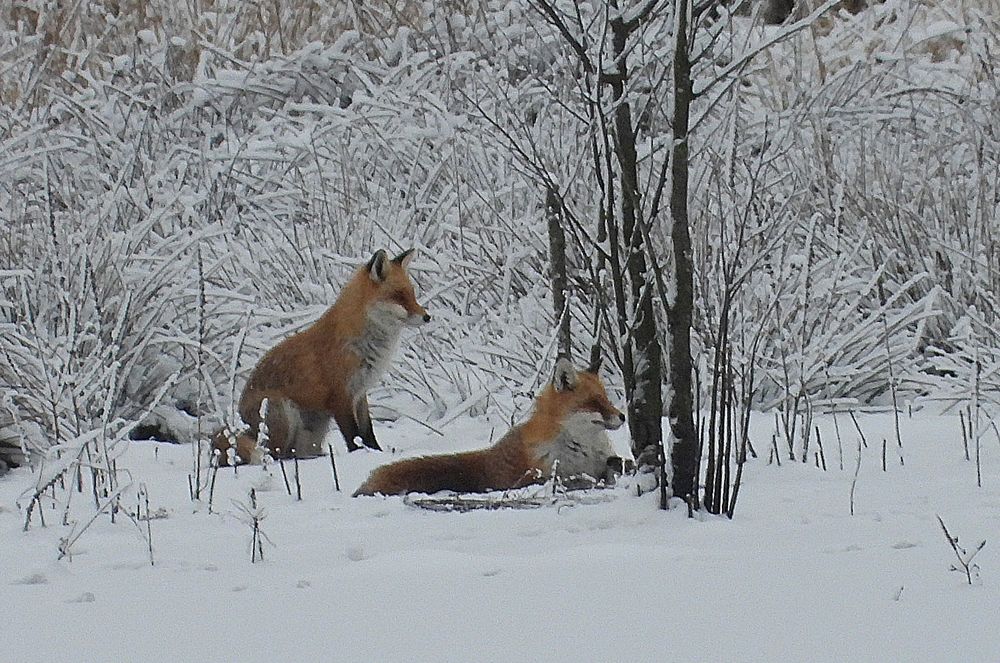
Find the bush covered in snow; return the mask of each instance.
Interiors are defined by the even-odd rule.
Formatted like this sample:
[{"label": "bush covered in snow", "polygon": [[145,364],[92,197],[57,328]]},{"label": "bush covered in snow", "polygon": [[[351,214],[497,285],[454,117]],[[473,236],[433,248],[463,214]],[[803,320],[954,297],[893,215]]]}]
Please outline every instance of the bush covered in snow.
[{"label": "bush covered in snow", "polygon": [[[431,329],[406,338],[385,390],[412,398],[429,421],[459,405],[479,405],[491,390],[531,391],[538,385],[552,340],[542,183],[528,163],[543,163],[583,220],[596,220],[598,201],[586,167],[588,122],[579,112],[575,73],[558,38],[524,2],[217,3],[196,13],[174,2],[93,2],[55,8],[39,0],[0,8],[0,220],[0,438],[40,450],[96,429],[127,430],[140,418],[176,439],[189,440],[232,415],[232,402],[254,362],[280,338],[310,323],[335,297],[348,272],[379,247],[421,249],[413,268],[421,300],[436,317]],[[974,3],[889,0],[857,15],[837,14],[765,51],[722,89],[697,101],[691,202],[698,290],[695,352],[707,363],[729,278],[740,361],[758,366],[758,405],[784,408],[792,399],[884,399],[891,382],[909,397],[967,399],[975,383],[996,402],[1000,388],[1000,217],[1000,119],[995,54],[1000,52],[996,14]],[[760,42],[777,28],[736,17],[719,23],[728,37],[707,44],[700,77],[723,70],[736,45]],[[572,312],[581,348],[586,342],[594,288],[583,269],[589,250],[585,240],[570,251],[577,270]],[[651,153],[664,147],[667,99],[651,97],[641,123]],[[636,86],[663,76],[657,33],[651,33]],[[531,144],[533,160],[510,148]],[[654,241],[665,245],[669,234],[654,228]]]}]

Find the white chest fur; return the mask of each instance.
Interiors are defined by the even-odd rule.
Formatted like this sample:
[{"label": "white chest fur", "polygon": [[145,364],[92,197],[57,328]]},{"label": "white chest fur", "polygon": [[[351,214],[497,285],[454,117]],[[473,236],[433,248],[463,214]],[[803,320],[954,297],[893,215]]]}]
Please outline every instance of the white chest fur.
[{"label": "white chest fur", "polygon": [[542,462],[550,467],[558,459],[558,473],[565,477],[586,474],[593,478],[598,479],[604,476],[608,457],[615,455],[600,416],[595,413],[577,413],[567,418],[560,431],[550,444],[542,448],[539,458]]},{"label": "white chest fur", "polygon": [[355,398],[359,398],[378,382],[387,370],[399,342],[400,333],[406,319],[406,311],[401,305],[387,302],[380,302],[370,307],[363,333],[355,342],[352,348],[359,358],[359,371],[350,381],[349,388]]}]

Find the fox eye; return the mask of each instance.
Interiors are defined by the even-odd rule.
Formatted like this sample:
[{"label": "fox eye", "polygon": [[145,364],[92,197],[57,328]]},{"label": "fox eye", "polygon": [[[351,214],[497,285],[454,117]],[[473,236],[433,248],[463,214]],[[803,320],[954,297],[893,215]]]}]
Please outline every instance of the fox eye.
[{"label": "fox eye", "polygon": [[405,307],[407,299],[405,293],[399,291],[395,291],[391,296],[391,300],[396,303],[400,305]]}]

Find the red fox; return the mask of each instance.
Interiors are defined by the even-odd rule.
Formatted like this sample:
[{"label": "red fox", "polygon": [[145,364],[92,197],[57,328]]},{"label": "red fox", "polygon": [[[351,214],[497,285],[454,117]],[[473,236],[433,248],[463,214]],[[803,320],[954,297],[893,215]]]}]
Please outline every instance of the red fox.
[{"label": "red fox", "polygon": [[[407,269],[415,254],[412,248],[392,259],[381,249],[350,279],[333,305],[310,327],[284,340],[265,354],[252,372],[239,401],[239,414],[251,430],[236,437],[237,462],[259,462],[263,450],[257,444],[261,421],[261,402],[266,399],[267,449],[273,457],[308,457],[323,454],[323,441],[330,419],[335,419],[350,452],[359,448],[354,439],[359,436],[366,447],[380,449],[373,430],[366,393],[383,375],[396,348],[403,325],[420,326],[432,318],[417,301]],[[219,464],[227,464],[231,440],[230,432],[224,429],[214,437],[213,448],[219,451]]]},{"label": "red fox", "polygon": [[485,449],[447,455],[426,456],[403,460],[376,468],[353,496],[381,494],[392,495],[414,492],[429,493],[445,490],[460,492],[482,492],[508,489],[546,480],[554,470],[563,477],[586,475],[595,479],[605,477],[610,467],[621,462],[612,449],[606,431],[618,429],[625,420],[624,414],[612,405],[597,372],[597,361],[586,371],[578,372],[566,358],[560,358],[556,363],[553,378],[537,398],[530,418],[512,429],[493,446]]}]

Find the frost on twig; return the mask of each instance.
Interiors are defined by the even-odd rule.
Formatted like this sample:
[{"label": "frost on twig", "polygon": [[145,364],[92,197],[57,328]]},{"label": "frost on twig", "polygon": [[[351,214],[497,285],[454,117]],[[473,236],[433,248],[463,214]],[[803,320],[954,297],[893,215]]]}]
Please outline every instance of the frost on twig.
[{"label": "frost on twig", "polygon": [[249,498],[247,503],[233,501],[238,511],[237,518],[251,529],[252,535],[250,544],[251,564],[263,560],[264,542],[271,544],[269,537],[261,530],[261,523],[266,517],[266,512],[263,507],[259,505],[255,489],[251,488],[249,492]]}]

